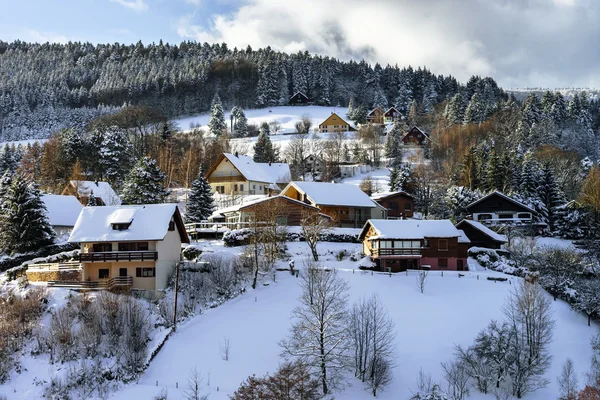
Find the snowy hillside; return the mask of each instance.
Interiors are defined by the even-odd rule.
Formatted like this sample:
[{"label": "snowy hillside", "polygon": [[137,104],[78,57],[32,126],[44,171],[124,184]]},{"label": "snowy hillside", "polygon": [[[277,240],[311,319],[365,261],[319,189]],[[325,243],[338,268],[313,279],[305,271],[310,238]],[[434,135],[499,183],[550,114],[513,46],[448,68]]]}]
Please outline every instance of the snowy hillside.
[{"label": "snowy hillside", "polygon": [[[501,319],[501,309],[518,278],[510,277],[511,282],[495,283],[485,279],[487,274],[501,275],[493,272],[483,271],[468,272],[462,279],[452,272],[432,272],[423,295],[417,288],[414,275],[396,274],[392,276],[352,270],[358,265],[346,259],[340,262],[335,261],[334,255],[338,250],[358,251],[360,244],[324,243],[319,246],[327,265],[341,269],[337,272],[350,284],[350,302],[377,293],[390,312],[396,324],[397,336],[395,343],[398,350],[393,383],[377,397],[383,399],[408,399],[416,389],[416,377],[421,367],[439,381],[442,373],[440,362],[451,360],[455,344],[470,345],[476,334],[488,324],[491,319]],[[150,398],[166,388],[169,399],[183,399],[183,392],[190,369],[196,367],[204,376],[204,391],[214,400],[226,400],[250,374],[260,376],[277,368],[281,349],[277,343],[289,334],[290,314],[300,294],[299,281],[286,272],[279,272],[276,281],[247,293],[180,326],[136,384],[132,384],[110,397],[115,399]],[[556,379],[566,358],[571,357],[579,374],[586,372],[590,362],[589,339],[598,329],[587,327],[585,318],[574,313],[567,304],[559,301],[552,303],[556,325],[555,338],[551,346],[553,357],[552,366],[546,376],[550,381],[550,386],[523,397],[528,400],[554,399],[557,392]],[[372,397],[350,373],[345,390],[336,394],[336,398],[348,400],[368,399]],[[288,243],[288,249],[297,260],[296,265],[307,255],[308,247],[303,243]],[[231,345],[229,362],[222,359],[219,349],[225,338],[229,338]],[[473,390],[469,399],[492,399]]]}]

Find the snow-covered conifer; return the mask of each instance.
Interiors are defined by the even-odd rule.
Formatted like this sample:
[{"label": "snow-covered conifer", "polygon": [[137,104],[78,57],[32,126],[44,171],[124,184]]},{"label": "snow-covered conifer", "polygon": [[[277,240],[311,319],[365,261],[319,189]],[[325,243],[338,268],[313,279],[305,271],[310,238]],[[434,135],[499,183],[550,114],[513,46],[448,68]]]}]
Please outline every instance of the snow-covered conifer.
[{"label": "snow-covered conifer", "polygon": [[156,161],[149,157],[144,157],[135,165],[129,174],[125,182],[122,194],[122,202],[125,204],[156,204],[163,203],[170,192],[163,187],[166,178],[166,174],[158,167]]},{"label": "snow-covered conifer", "polygon": [[186,222],[200,222],[207,219],[211,215],[215,208],[213,195],[212,194],[210,185],[204,175],[204,171],[200,169],[197,179],[193,181],[186,209],[186,213],[185,216]]},{"label": "snow-covered conifer", "polygon": [[210,118],[208,124],[209,133],[217,137],[218,137],[227,130],[227,126],[223,109],[219,96],[216,93],[211,107]]}]

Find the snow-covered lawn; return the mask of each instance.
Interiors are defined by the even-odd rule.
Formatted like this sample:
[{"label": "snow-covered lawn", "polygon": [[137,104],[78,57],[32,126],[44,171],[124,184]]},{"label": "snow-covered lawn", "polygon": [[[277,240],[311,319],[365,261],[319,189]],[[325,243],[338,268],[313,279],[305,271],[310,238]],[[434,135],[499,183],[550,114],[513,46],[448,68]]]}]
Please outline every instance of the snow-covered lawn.
[{"label": "snow-covered lawn", "polygon": [[[252,109],[244,110],[249,124],[259,125],[264,122],[270,123],[275,121],[280,127],[280,131],[276,133],[285,133],[296,132],[295,124],[305,115],[311,119],[315,128],[334,112],[351,124],[347,117],[348,108],[344,107],[314,106],[277,106],[259,109]],[[210,113],[206,113],[195,116],[187,117],[178,119],[174,121],[182,130],[189,130],[192,124],[200,124],[203,128],[208,124],[210,117]],[[228,124],[230,123],[230,110],[225,112],[225,119]]]},{"label": "snow-covered lawn", "polygon": [[[484,279],[489,275],[497,276],[501,273],[479,270],[465,273],[465,277],[459,278],[456,272],[430,272],[424,295],[419,292],[413,275],[400,274],[388,275],[352,270],[358,264],[347,259],[340,262],[335,261],[335,254],[344,248],[350,253],[357,251],[360,245],[339,243],[320,243],[319,249],[325,264],[339,269],[338,273],[350,284],[350,302],[377,292],[396,322],[398,356],[392,385],[377,397],[384,399],[408,399],[416,388],[415,382],[420,367],[432,374],[438,382],[441,377],[440,362],[451,359],[455,343],[465,346],[471,344],[476,334],[487,325],[490,320],[502,318],[502,307],[510,291],[519,278],[509,277],[510,282],[496,283]],[[280,360],[278,342],[286,336],[291,323],[290,316],[300,294],[299,280],[286,272],[278,272],[276,281],[249,292],[181,325],[136,384],[131,384],[111,397],[117,399],[150,398],[166,388],[170,399],[183,399],[183,389],[190,369],[195,367],[205,375],[206,392],[214,400],[226,400],[250,374],[262,375],[275,370]],[[590,361],[590,338],[597,330],[597,326],[587,327],[585,318],[573,312],[567,304],[557,300],[552,305],[556,322],[555,339],[551,346],[553,361],[547,376],[551,383],[548,387],[528,395],[524,399],[538,400],[555,398],[557,391],[556,378],[566,358],[571,357],[580,376],[589,369]],[[350,374],[345,390],[339,393],[336,398],[352,400],[369,399],[370,395]],[[306,243],[290,243],[287,250],[296,260],[297,267],[308,252]],[[221,359],[219,345],[226,337],[230,339],[231,351],[229,362]],[[484,396],[473,390],[470,399],[492,399],[492,395]],[[220,242],[214,241],[205,247],[217,246]]]}]

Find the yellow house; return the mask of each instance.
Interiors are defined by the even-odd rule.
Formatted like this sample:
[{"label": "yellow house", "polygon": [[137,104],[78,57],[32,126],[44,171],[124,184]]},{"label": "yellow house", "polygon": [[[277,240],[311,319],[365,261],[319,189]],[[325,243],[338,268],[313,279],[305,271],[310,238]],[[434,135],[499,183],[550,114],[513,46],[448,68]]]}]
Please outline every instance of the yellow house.
[{"label": "yellow house", "polygon": [[178,207],[174,204],[157,204],[153,205],[137,205],[86,207],[82,209],[68,242],[82,244],[79,259],[82,271],[82,283],[90,287],[125,287],[148,290],[160,290],[165,288],[169,277],[174,270],[176,263],[181,260],[181,244],[189,241]]},{"label": "yellow house", "polygon": [[328,118],[319,125],[319,131],[323,133],[340,132],[345,132],[349,131],[354,130],[349,123],[344,120],[339,116],[335,113],[332,113]]},{"label": "yellow house", "polygon": [[291,179],[289,164],[283,163],[256,163],[250,156],[228,153],[223,153],[206,173],[206,177],[214,192],[225,194],[245,195],[264,194],[275,192],[279,192],[281,187],[285,186]]}]

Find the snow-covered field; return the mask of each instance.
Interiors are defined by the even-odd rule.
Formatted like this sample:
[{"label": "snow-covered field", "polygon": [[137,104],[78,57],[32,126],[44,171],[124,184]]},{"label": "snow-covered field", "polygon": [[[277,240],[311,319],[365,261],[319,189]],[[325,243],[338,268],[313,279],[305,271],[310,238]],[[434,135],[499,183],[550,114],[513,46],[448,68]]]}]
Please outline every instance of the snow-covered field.
[{"label": "snow-covered field", "polygon": [[[280,127],[279,134],[285,133],[296,132],[295,125],[304,115],[308,116],[313,122],[313,127],[316,127],[334,112],[346,120],[348,108],[344,107],[304,106],[277,106],[260,109],[252,109],[244,110],[249,124],[259,125],[264,122],[270,123],[275,121]],[[207,126],[210,116],[209,112],[196,116],[181,118],[174,121],[182,130],[189,130],[192,124],[196,125],[200,124],[202,128]],[[225,112],[225,120],[229,125],[230,117],[230,111]]]},{"label": "snow-covered field", "polygon": [[[237,298],[190,320],[179,327],[137,383],[129,385],[111,397],[115,399],[150,398],[166,388],[169,399],[183,399],[183,392],[190,369],[195,367],[205,375],[205,391],[213,400],[226,400],[249,375],[273,372],[280,361],[279,355],[281,350],[277,343],[289,333],[291,310],[296,306],[300,291],[298,280],[286,272],[279,272],[275,281],[248,292]],[[359,244],[321,243],[319,248],[326,265],[337,268],[339,273],[350,284],[350,302],[377,292],[395,320],[397,332],[396,344],[398,351],[393,384],[378,396],[382,399],[408,399],[416,389],[415,381],[420,367],[432,374],[437,381],[441,380],[441,362],[451,359],[455,343],[465,346],[471,344],[476,334],[487,325],[490,320],[502,318],[502,307],[510,291],[519,278],[509,277],[511,283],[495,283],[484,279],[488,274],[497,275],[502,274],[478,269],[461,278],[451,272],[431,272],[424,295],[420,293],[416,285],[414,275],[398,274],[392,275],[364,273],[353,269],[358,265],[347,258],[341,262],[335,261],[334,255],[343,248],[351,253],[359,250]],[[555,338],[551,346],[553,361],[547,376],[551,383],[548,387],[527,395],[524,399],[541,400],[556,398],[557,388],[556,379],[564,362],[568,356],[573,360],[581,381],[590,364],[590,338],[599,327],[587,327],[585,318],[573,312],[567,304],[561,301],[552,302],[556,323]],[[336,394],[336,398],[354,400],[371,398],[370,394],[349,374],[345,389]],[[289,252],[295,257],[297,267],[308,253],[306,243],[289,243]],[[219,345],[226,337],[230,339],[231,351],[229,362],[221,359]],[[469,399],[493,399],[492,395],[484,396],[473,390]],[[206,248],[218,249],[220,241],[203,242]]]}]

